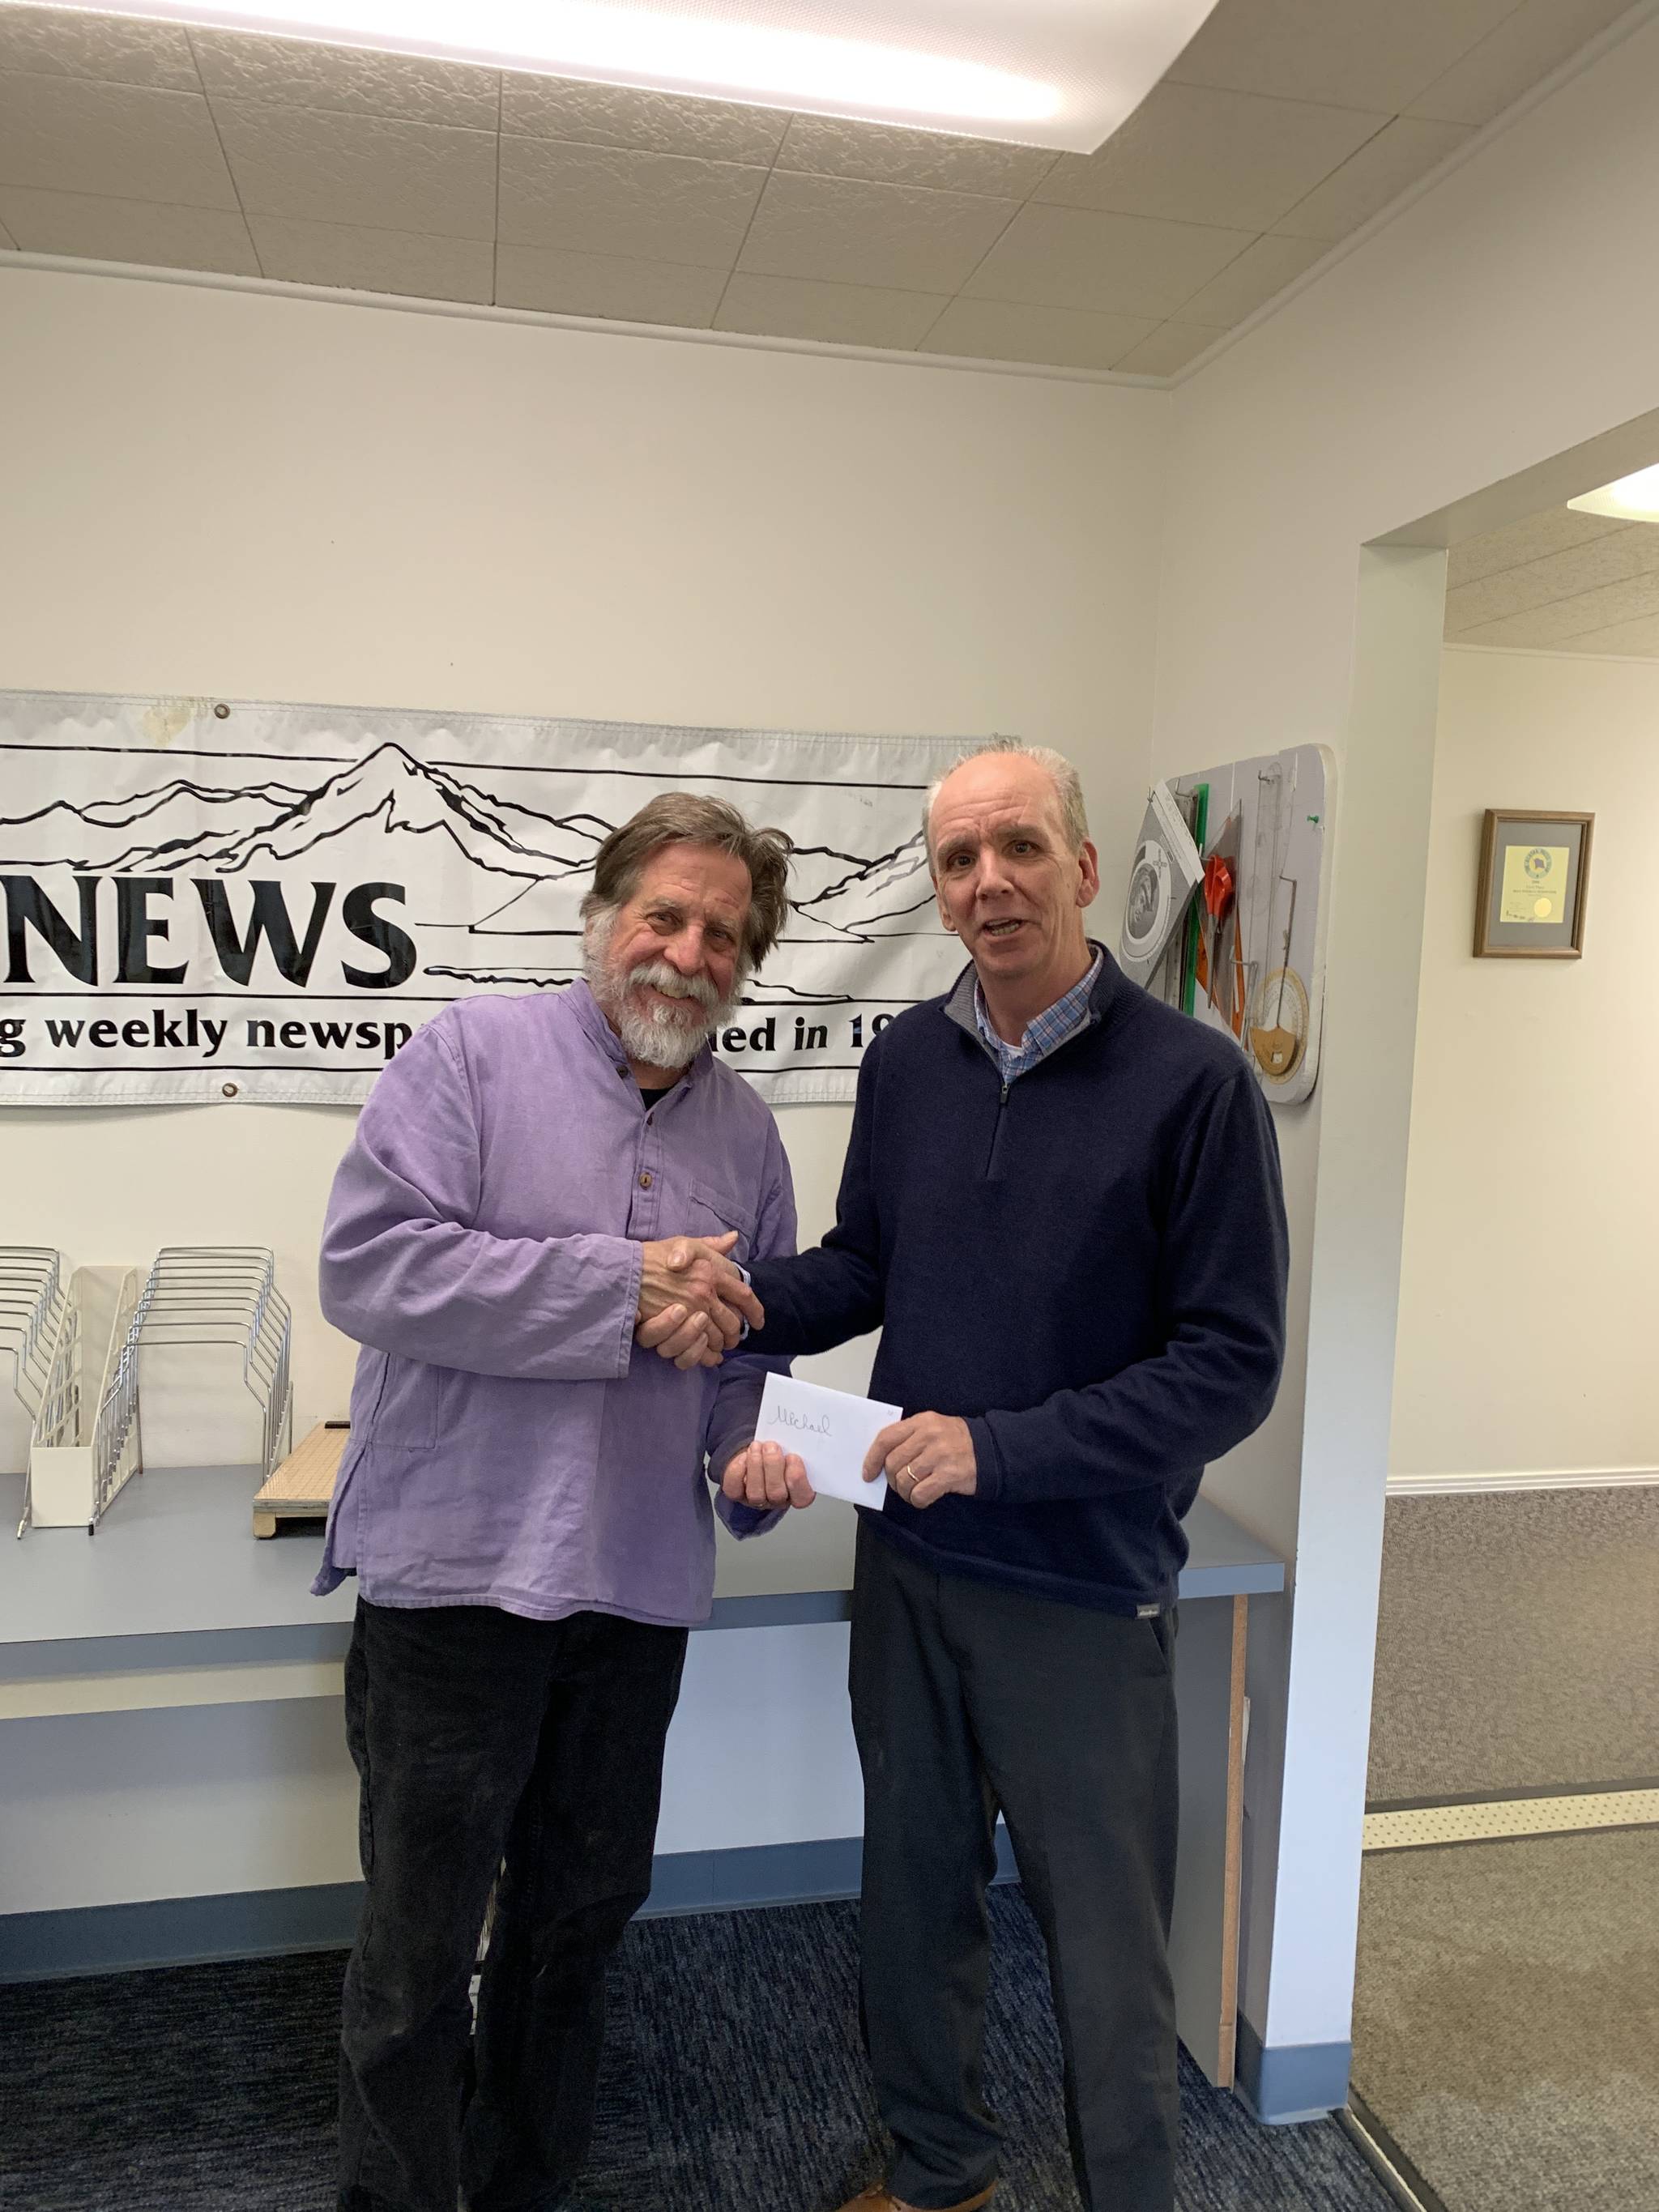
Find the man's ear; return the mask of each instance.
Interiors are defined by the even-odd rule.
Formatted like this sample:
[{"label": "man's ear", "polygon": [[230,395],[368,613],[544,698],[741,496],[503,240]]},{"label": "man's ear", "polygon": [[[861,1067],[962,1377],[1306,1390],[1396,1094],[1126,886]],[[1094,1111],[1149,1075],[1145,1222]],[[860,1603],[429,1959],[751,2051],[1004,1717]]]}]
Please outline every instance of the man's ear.
[{"label": "man's ear", "polygon": [[1076,902],[1079,908],[1085,908],[1092,904],[1099,891],[1099,873],[1097,851],[1092,842],[1085,841],[1079,852],[1079,876],[1076,891]]},{"label": "man's ear", "polygon": [[944,927],[948,933],[957,934],[957,927],[951,916],[941,892],[937,877],[931,876],[937,910]]}]

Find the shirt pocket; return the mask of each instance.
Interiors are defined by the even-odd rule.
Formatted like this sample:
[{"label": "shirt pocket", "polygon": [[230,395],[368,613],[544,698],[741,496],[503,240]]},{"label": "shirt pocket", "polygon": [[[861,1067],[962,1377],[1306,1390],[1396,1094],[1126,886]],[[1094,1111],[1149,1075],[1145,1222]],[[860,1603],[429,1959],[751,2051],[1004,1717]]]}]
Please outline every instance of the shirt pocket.
[{"label": "shirt pocket", "polygon": [[740,1265],[747,1265],[751,1255],[757,1218],[753,1206],[742,1204],[709,1183],[695,1181],[689,1185],[687,1233],[700,1237],[717,1237],[736,1229],[739,1238],[730,1256]]},{"label": "shirt pocket", "polygon": [[388,1355],[384,1385],[368,1427],[366,1441],[376,1445],[404,1449],[428,1449],[437,1441],[442,1382],[447,1371],[422,1362]]}]

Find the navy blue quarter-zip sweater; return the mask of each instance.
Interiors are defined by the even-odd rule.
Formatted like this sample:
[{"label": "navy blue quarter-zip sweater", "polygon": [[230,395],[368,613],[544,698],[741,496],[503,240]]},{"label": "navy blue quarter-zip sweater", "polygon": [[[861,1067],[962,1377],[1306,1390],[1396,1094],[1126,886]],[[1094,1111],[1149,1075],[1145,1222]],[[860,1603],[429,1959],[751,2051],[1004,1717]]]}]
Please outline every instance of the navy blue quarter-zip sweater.
[{"label": "navy blue quarter-zip sweater", "polygon": [[890,1489],[878,1526],[884,1535],[933,1566],[1118,1613],[1172,1602],[1188,1547],[1181,1527],[1206,1466],[1258,1427],[1273,1402],[1283,1356],[1286,1236],[1275,1137],[1266,1102],[1237,1046],[1147,995],[1106,956],[1083,1029],[1009,1085],[974,1027],[971,969],[949,995],[906,1011],[866,1050],[835,1227],[816,1250],[751,1268],[768,1322],[746,1348],[789,1355],[819,1351],[880,1327],[872,1396],[967,1419],[977,1460],[976,1491],[916,1510]]}]

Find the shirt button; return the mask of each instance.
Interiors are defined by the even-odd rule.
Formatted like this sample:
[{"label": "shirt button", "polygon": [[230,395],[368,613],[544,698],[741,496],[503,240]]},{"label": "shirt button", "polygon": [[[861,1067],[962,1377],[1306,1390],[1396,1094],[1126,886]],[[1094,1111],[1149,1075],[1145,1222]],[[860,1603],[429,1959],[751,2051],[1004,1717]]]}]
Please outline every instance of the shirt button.
[{"label": "shirt button", "polygon": [[647,1171],[640,1174],[638,1180],[641,1188],[647,1189],[651,1187],[653,1179],[650,1172]]}]

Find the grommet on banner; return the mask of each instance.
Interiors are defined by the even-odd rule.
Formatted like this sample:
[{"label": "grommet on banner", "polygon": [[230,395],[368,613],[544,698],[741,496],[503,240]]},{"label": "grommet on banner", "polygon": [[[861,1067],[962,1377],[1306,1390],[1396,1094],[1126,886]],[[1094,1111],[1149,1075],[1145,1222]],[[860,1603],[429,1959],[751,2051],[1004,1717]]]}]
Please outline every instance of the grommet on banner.
[{"label": "grommet on banner", "polygon": [[224,720],[228,719],[231,711],[227,703],[219,702],[215,704],[214,714],[216,719]]},{"label": "grommet on banner", "polygon": [[239,1086],[233,1082],[227,1082],[222,1087],[222,1096],[228,1098],[233,1098],[239,1095]]}]

